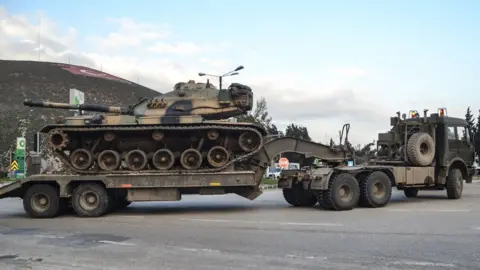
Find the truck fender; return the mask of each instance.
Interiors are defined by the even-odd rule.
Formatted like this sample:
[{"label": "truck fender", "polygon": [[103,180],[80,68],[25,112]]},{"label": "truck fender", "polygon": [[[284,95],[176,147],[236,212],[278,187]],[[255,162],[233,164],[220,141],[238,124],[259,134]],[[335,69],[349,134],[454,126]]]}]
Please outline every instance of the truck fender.
[{"label": "truck fender", "polygon": [[278,180],[278,188],[290,188],[292,187],[293,177],[284,177],[280,176],[280,178]]},{"label": "truck fender", "polygon": [[334,172],[334,168],[330,168],[326,167],[328,168],[320,168],[312,170],[312,178],[310,182],[310,189],[313,190],[324,190],[328,189],[328,184],[330,179]]}]

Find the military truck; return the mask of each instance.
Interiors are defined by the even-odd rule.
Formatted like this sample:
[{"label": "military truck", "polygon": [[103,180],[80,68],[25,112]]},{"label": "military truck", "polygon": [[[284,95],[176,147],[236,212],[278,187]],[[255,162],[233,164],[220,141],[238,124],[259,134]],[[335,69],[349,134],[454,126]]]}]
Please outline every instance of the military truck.
[{"label": "military truck", "polygon": [[212,195],[232,193],[253,200],[263,193],[259,185],[272,158],[283,152],[295,152],[318,158],[326,166],[305,170],[283,170],[277,186],[283,189],[284,198],[289,204],[299,207],[310,207],[318,204],[325,209],[338,211],[354,209],[357,205],[371,207],[382,207],[387,205],[391,197],[392,187],[403,190],[408,197],[415,197],[421,189],[446,190],[449,199],[460,199],[463,189],[463,180],[471,180],[474,150],[467,124],[463,119],[446,116],[446,111],[443,107],[438,113],[421,116],[413,112],[409,118],[397,116],[391,118],[392,129],[386,133],[379,134],[378,148],[381,150],[377,158],[364,165],[351,165],[355,160],[354,150],[348,140],[350,124],[345,124],[340,135],[340,144],[331,146],[290,137],[282,137],[264,141],[260,150],[255,153],[242,170],[225,169],[221,171],[209,172],[189,171],[181,173],[156,172],[96,174],[49,174],[33,175],[0,188],[0,198],[15,197],[22,198],[25,211],[31,216],[37,218],[50,218],[60,215],[71,207],[79,217],[98,217],[127,206],[132,202],[143,201],[169,201],[180,200],[183,195],[191,194]]},{"label": "military truck", "polygon": [[423,118],[415,109],[409,112],[410,117],[397,111],[397,116],[391,118],[391,131],[378,134],[377,148],[378,153],[376,158],[371,160],[365,165],[347,166],[343,163],[322,168],[303,170],[291,170],[283,171],[278,184],[283,190],[286,201],[295,206],[312,206],[318,202],[323,208],[333,210],[350,210],[356,206],[381,207],[387,205],[391,198],[392,186],[404,191],[406,197],[415,197],[420,190],[446,190],[449,199],[459,199],[462,194],[464,181],[471,183],[474,171],[475,151],[475,145],[472,139],[472,133],[464,119],[447,116],[447,108],[440,108],[437,113],[427,115],[428,110],[424,110]]}]

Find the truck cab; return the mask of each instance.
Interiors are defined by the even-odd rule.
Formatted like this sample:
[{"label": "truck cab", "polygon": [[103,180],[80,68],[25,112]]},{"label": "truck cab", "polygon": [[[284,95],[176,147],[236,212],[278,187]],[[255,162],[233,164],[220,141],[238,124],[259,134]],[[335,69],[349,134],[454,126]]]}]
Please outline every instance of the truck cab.
[{"label": "truck cab", "polygon": [[468,184],[470,182],[474,173],[475,153],[475,143],[473,139],[473,134],[469,127],[465,119],[447,116],[447,108],[439,108],[437,113],[433,113],[427,116],[427,110],[424,110],[424,116],[420,118],[420,114],[415,110],[411,110],[408,117],[404,113],[401,118],[399,111],[396,117],[391,117],[391,123],[392,129],[388,132],[379,134],[377,143],[378,157],[375,161],[378,164],[387,164],[394,165],[424,167],[431,166],[435,168],[435,175],[438,176],[435,182],[443,184],[450,167],[456,167],[460,169]]}]

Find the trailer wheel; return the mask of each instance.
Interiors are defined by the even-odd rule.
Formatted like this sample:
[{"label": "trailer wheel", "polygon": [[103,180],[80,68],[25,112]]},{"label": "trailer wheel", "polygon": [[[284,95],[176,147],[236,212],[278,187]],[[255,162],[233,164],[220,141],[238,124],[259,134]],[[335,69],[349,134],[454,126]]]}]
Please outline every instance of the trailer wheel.
[{"label": "trailer wheel", "polygon": [[73,193],[72,200],[72,206],[77,215],[81,217],[98,217],[103,215],[108,211],[109,201],[109,197],[105,188],[99,184],[95,183],[90,183],[86,184],[82,184],[75,189]]},{"label": "trailer wheel", "polygon": [[350,210],[354,208],[358,204],[360,196],[360,189],[357,181],[355,177],[348,173],[342,173],[333,177],[329,182],[329,186],[327,191],[323,194],[324,198],[325,205],[329,208],[339,211]]},{"label": "trailer wheel", "polygon": [[447,195],[448,199],[457,199],[461,198],[462,193],[463,189],[463,176],[461,170],[457,168],[453,168],[449,171],[446,183]]},{"label": "trailer wheel", "polygon": [[311,191],[307,190],[304,189],[302,183],[294,183],[291,188],[284,188],[283,191],[283,195],[285,200],[291,205],[297,207],[310,207],[314,206],[317,202],[317,200],[315,196]]},{"label": "trailer wheel", "polygon": [[421,166],[428,166],[433,161],[435,154],[435,144],[433,138],[429,134],[422,132],[414,133],[410,138],[407,143],[407,154],[408,158],[414,165]]},{"label": "trailer wheel", "polygon": [[60,203],[60,199],[59,195],[57,191],[53,186],[46,184],[35,184],[28,188],[23,197],[23,205],[24,209],[28,215],[34,218],[51,218],[55,217],[60,214],[62,209]]},{"label": "trailer wheel", "polygon": [[388,204],[391,197],[392,189],[390,178],[389,179],[388,175],[381,171],[375,171],[370,173],[367,177],[360,182],[360,186],[361,192],[359,203],[361,206],[374,208],[383,207]]},{"label": "trailer wheel", "polygon": [[406,197],[411,198],[416,197],[418,194],[419,189],[417,188],[411,187],[413,188],[406,188],[404,189],[404,193]]}]

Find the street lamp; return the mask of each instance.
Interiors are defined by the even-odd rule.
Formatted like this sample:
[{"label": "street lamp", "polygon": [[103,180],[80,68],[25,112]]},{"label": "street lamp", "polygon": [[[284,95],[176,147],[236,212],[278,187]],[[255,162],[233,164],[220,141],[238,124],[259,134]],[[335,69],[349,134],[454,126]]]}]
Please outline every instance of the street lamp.
[{"label": "street lamp", "polygon": [[203,73],[198,73],[199,76],[208,76],[215,77],[219,78],[219,88],[221,91],[222,87],[222,81],[223,77],[230,76],[238,75],[239,74],[238,71],[242,70],[244,67],[241,65],[235,69],[222,75],[215,75]]}]

